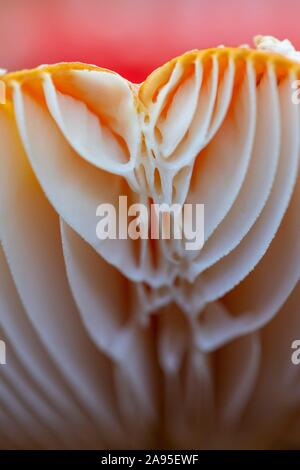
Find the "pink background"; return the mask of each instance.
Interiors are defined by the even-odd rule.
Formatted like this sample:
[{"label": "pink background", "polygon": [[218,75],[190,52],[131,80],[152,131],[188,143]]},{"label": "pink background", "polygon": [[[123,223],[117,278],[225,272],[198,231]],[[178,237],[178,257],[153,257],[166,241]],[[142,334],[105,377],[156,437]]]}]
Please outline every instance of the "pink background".
[{"label": "pink background", "polygon": [[252,44],[252,37],[257,34],[270,34],[282,39],[287,37],[300,49],[300,0],[0,0],[0,66],[10,70],[33,67],[42,63],[51,63],[59,61],[82,61],[113,69],[132,81],[141,82],[152,70],[172,57],[190,49],[212,47],[220,44],[237,45],[244,43]]}]

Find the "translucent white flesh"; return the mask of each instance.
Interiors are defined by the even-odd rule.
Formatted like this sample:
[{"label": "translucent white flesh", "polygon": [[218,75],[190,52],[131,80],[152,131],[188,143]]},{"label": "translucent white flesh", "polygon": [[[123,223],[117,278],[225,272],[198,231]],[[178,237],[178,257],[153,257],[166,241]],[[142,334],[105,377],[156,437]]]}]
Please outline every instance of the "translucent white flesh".
[{"label": "translucent white flesh", "polygon": [[[176,61],[169,77],[148,105],[137,106],[139,90],[117,75],[102,71],[69,70],[70,92],[49,72],[41,72],[43,99],[39,99],[23,84],[12,83],[14,113],[12,117],[0,108],[0,241],[0,333],[14,345],[10,369],[4,372],[0,390],[0,440],[12,447],[66,447],[70,448],[115,446],[142,447],[153,445],[153,431],[161,425],[173,446],[208,446],[212,423],[221,429],[235,432],[245,409],[250,424],[252,418],[251,397],[256,396],[262,411],[266,403],[261,389],[267,384],[258,373],[263,360],[272,377],[271,355],[262,338],[277,337],[285,314],[293,320],[293,326],[286,329],[287,340],[300,325],[295,312],[299,303],[300,253],[299,108],[291,102],[291,86],[296,77],[291,72],[279,82],[273,65],[269,64],[258,82],[255,67],[249,58],[238,81],[235,61],[230,56],[224,71],[216,55],[212,55],[209,68],[198,55],[188,70],[182,61]],[[117,209],[120,195],[127,195],[130,202],[200,203],[205,205],[205,244],[201,250],[187,252],[183,240],[99,240],[96,235],[96,207],[102,203],[112,203]],[[285,385],[295,382],[294,372],[280,363]],[[215,363],[223,394],[215,396]],[[276,396],[276,403],[288,403],[282,387]],[[266,433],[275,425],[271,419],[266,419]],[[296,390],[290,398],[295,405],[300,403]],[[164,416],[160,416],[161,401],[164,405]],[[267,325],[273,317],[275,327]],[[152,321],[156,317],[154,337]]]}]

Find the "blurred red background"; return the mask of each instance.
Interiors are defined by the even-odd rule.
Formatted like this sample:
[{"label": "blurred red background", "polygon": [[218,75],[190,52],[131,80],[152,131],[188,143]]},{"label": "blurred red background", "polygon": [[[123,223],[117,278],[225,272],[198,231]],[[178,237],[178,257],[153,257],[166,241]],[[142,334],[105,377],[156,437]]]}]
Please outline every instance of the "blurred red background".
[{"label": "blurred red background", "polygon": [[190,49],[212,47],[220,44],[237,45],[244,43],[252,44],[252,37],[257,34],[270,34],[282,39],[289,38],[296,47],[300,47],[300,30],[299,26],[300,0],[294,0],[53,0],[0,0],[0,66],[11,70],[33,67],[40,64],[62,61],[82,61],[113,69],[135,82],[142,81],[152,70],[172,57]]}]

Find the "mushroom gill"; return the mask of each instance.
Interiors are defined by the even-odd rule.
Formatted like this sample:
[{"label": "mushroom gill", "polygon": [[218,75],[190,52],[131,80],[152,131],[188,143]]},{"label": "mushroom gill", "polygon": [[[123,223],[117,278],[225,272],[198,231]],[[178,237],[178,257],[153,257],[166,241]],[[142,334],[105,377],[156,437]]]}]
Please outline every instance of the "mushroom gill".
[{"label": "mushroom gill", "polygon": [[[63,63],[2,75],[6,88],[6,103],[0,106],[0,241],[0,336],[6,340],[8,365],[1,367],[0,400],[0,448],[40,448],[257,447],[300,444],[300,433],[296,423],[300,410],[299,373],[290,360],[290,346],[300,325],[299,308],[300,249],[299,108],[292,99],[300,71],[295,55],[282,56],[279,42],[257,38],[258,49],[222,47],[186,53],[155,70],[141,85],[132,84],[114,72],[81,63]],[[205,204],[204,246],[188,253],[183,240],[121,238],[101,240],[96,235],[96,208],[100,203],[118,206],[120,196],[126,195],[131,204]]]}]

